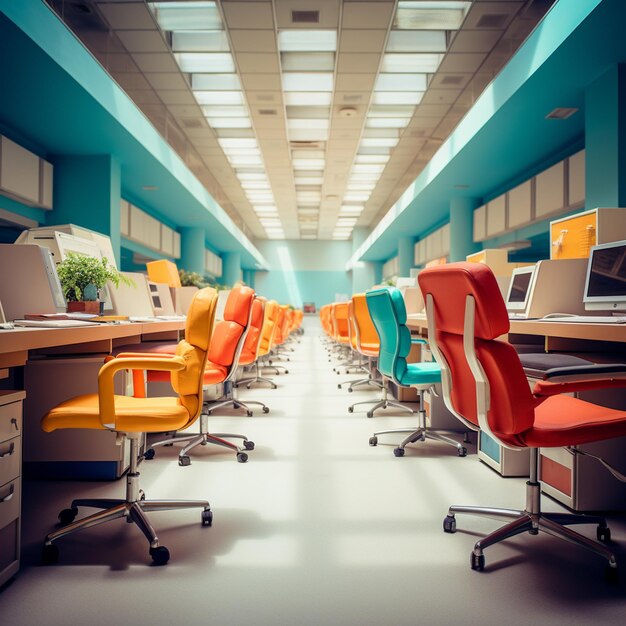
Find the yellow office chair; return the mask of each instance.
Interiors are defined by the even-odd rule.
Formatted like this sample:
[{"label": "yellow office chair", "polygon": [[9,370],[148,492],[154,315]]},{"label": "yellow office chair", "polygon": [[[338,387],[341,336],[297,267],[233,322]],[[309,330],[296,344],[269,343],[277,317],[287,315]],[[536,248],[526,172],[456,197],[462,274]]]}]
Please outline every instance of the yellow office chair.
[{"label": "yellow office chair", "polygon": [[[119,518],[135,523],[148,539],[150,546],[149,552],[155,564],[164,565],[169,559],[169,551],[165,546],[159,545],[159,539],[144,512],[197,507],[202,509],[202,525],[211,526],[212,514],[207,500],[145,500],[145,494],[139,489],[138,456],[139,443],[142,433],[149,432],[175,431],[187,426],[198,418],[202,408],[203,375],[207,359],[208,345],[212,333],[218,293],[210,287],[196,293],[188,311],[184,339],[178,344],[175,355],[169,358],[144,356],[120,357],[112,359],[101,368],[98,377],[98,393],[79,396],[66,401],[51,410],[42,420],[42,430],[49,432],[63,428],[81,428],[113,431],[130,441],[130,467],[127,475],[125,499],[78,499],[59,514],[59,521],[64,526],[46,536],[42,555],[44,563],[55,563],[58,559],[58,547],[52,542],[71,533]],[[114,374],[120,370],[153,370],[170,371],[172,387],[180,396],[152,398],[120,396],[114,394]],[[74,522],[80,506],[97,508],[102,510]]]}]

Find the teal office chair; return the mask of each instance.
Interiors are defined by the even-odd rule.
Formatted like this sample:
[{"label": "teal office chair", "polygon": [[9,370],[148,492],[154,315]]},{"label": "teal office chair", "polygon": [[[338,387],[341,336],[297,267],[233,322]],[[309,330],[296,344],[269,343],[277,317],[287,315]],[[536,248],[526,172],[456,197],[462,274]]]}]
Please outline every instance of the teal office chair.
[{"label": "teal office chair", "polygon": [[[434,429],[427,428],[426,424],[423,395],[425,391],[441,381],[441,369],[436,362],[407,363],[406,358],[409,353],[412,341],[410,332],[406,325],[407,315],[403,297],[399,289],[391,287],[372,290],[365,294],[369,311],[380,341],[378,368],[383,378],[390,379],[397,385],[403,387],[415,387],[419,394],[418,426],[415,430],[409,428],[376,432],[369,440],[371,446],[377,446],[379,435],[395,433],[410,433],[393,452],[396,457],[403,457],[406,444],[423,441],[427,438],[443,442],[455,447],[459,456],[464,457],[467,453],[466,447]],[[421,339],[414,342],[423,342]]]}]

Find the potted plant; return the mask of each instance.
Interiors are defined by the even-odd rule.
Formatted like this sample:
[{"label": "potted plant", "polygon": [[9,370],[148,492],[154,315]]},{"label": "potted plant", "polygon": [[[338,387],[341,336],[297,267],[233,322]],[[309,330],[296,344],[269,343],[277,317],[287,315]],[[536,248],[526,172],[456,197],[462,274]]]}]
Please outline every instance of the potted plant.
[{"label": "potted plant", "polygon": [[120,282],[130,285],[132,281],[125,277],[114,267],[108,264],[107,258],[98,259],[90,256],[73,253],[69,253],[65,259],[57,265],[57,272],[67,303],[67,312],[80,312],[100,314],[99,292],[109,280],[117,287]]}]

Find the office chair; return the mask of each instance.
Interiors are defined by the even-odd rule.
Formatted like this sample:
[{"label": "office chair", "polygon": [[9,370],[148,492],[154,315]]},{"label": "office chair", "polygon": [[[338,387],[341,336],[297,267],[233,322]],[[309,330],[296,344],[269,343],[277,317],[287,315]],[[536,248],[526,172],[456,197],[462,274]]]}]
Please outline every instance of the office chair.
[{"label": "office chair", "polygon": [[418,279],[427,307],[428,331],[431,348],[442,370],[442,383],[446,405],[471,429],[484,431],[507,448],[530,448],[530,479],[526,484],[526,508],[521,510],[468,506],[451,506],[443,524],[445,532],[456,532],[456,512],[510,520],[507,524],[476,543],[471,554],[471,569],[482,571],[485,565],[484,549],[503,540],[525,532],[536,536],[540,531],[588,549],[608,560],[607,575],[612,578],[616,575],[617,562],[611,550],[569,529],[572,524],[597,524],[597,539],[606,544],[610,539],[610,531],[604,518],[598,516],[542,512],[540,500],[541,486],[538,475],[538,449],[546,447],[566,447],[626,435],[626,412],[598,406],[565,394],[591,389],[626,386],[626,365],[568,367],[549,370],[531,391],[516,351],[509,343],[496,338],[509,332],[508,315],[494,275],[485,264],[454,263],[421,271]]},{"label": "office chair", "polygon": [[280,374],[280,370],[283,370],[285,374],[289,373],[287,367],[277,364],[274,360],[283,358],[288,361],[289,357],[280,353],[280,347],[287,338],[287,332],[288,322],[287,311],[288,307],[277,303],[275,324],[270,347],[269,354],[263,360],[262,369],[273,369],[276,374]]},{"label": "office chair", "polygon": [[[235,374],[240,353],[243,347],[250,321],[252,306],[255,295],[254,290],[245,286],[236,286],[231,289],[226,301],[222,319],[216,323],[208,347],[208,356],[205,367],[203,381],[205,385],[225,384],[224,396],[215,402],[205,402],[200,413],[200,431],[194,434],[176,433],[171,437],[152,443],[143,456],[150,461],[154,456],[156,447],[170,445],[175,442],[187,442],[179,452],[178,461],[180,466],[188,466],[192,463],[188,453],[199,445],[215,444],[233,450],[239,463],[248,461],[247,451],[254,449],[254,442],[250,441],[246,436],[232,433],[209,433],[208,416],[216,409],[232,404],[236,408],[243,408],[243,404],[234,398],[228,385]],[[243,449],[228,440],[230,438],[242,439]],[[247,415],[252,415],[250,409],[246,408]]]},{"label": "office chair", "polygon": [[412,413],[412,409],[386,399],[386,380],[391,379],[396,385],[404,387],[413,387],[417,389],[419,398],[418,427],[375,432],[369,441],[371,446],[377,446],[379,434],[410,433],[393,452],[396,457],[403,457],[407,444],[430,439],[440,441],[455,447],[459,456],[464,457],[467,453],[466,447],[436,430],[426,427],[426,414],[424,408],[424,392],[442,380],[439,366],[433,362],[415,363],[407,363],[406,358],[409,353],[412,341],[410,332],[406,325],[406,311],[403,298],[399,289],[391,287],[372,290],[366,293],[366,299],[371,318],[378,334],[380,343],[378,363],[378,368],[383,376],[383,399],[371,411],[391,405],[406,408]]},{"label": "office chair", "polygon": [[355,386],[366,385],[382,388],[382,382],[374,377],[375,365],[379,350],[379,340],[367,306],[366,297],[364,293],[354,294],[349,305],[349,315],[352,322],[353,335],[351,335],[351,341],[354,337],[354,348],[359,354],[363,358],[367,359],[368,366],[363,366],[363,370],[369,374],[367,378],[348,381],[338,384],[338,388],[342,388],[343,385],[349,383],[348,392],[352,392]]},{"label": "office chair", "polygon": [[[138,458],[139,443],[143,433],[183,429],[197,419],[202,407],[203,375],[217,302],[217,293],[210,287],[197,292],[188,311],[184,339],[178,344],[175,356],[156,358],[147,356],[111,358],[100,370],[98,377],[98,393],[79,396],[66,401],[52,409],[42,418],[41,427],[46,432],[67,428],[80,428],[112,431],[130,442],[130,465],[126,478],[126,493],[124,499],[77,499],[59,514],[59,520],[64,526],[46,536],[42,556],[45,563],[57,562],[59,552],[55,542],[66,535],[120,518],[137,525],[149,542],[149,553],[156,565],[166,564],[170,556],[168,549],[160,544],[157,536],[147,517],[145,512],[197,507],[202,509],[202,523],[207,526],[212,524],[212,513],[207,500],[147,500],[139,487]],[[177,397],[152,398],[120,396],[114,394],[114,377],[117,371],[153,369],[170,373],[172,386],[178,393]],[[74,522],[79,507],[97,508],[102,510]]]},{"label": "office chair", "polygon": [[272,343],[272,338],[274,333],[279,304],[274,300],[270,300],[265,303],[264,309],[263,324],[257,352],[257,357],[253,364],[254,370],[254,375],[250,377],[238,379],[234,384],[237,388],[244,383],[249,390],[256,383],[268,383],[272,389],[276,389],[277,385],[271,379],[261,376],[261,368],[264,362],[268,358]]}]

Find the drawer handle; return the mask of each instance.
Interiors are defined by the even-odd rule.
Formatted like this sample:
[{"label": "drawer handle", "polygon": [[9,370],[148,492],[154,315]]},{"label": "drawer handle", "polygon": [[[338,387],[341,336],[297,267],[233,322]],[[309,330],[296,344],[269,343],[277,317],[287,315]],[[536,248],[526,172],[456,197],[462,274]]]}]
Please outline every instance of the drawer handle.
[{"label": "drawer handle", "polygon": [[0,503],[4,503],[10,501],[13,497],[15,489],[14,485],[13,483],[10,487],[9,494],[1,499],[0,498]]},{"label": "drawer handle", "polygon": [[14,454],[15,450],[15,446],[14,442],[11,442],[9,449],[7,452],[0,454],[0,459],[4,458],[8,456],[12,456]]},{"label": "drawer handle", "polygon": [[13,424],[15,428],[16,431],[19,431],[19,428],[18,423],[16,418],[12,418],[11,420],[11,424]]}]

